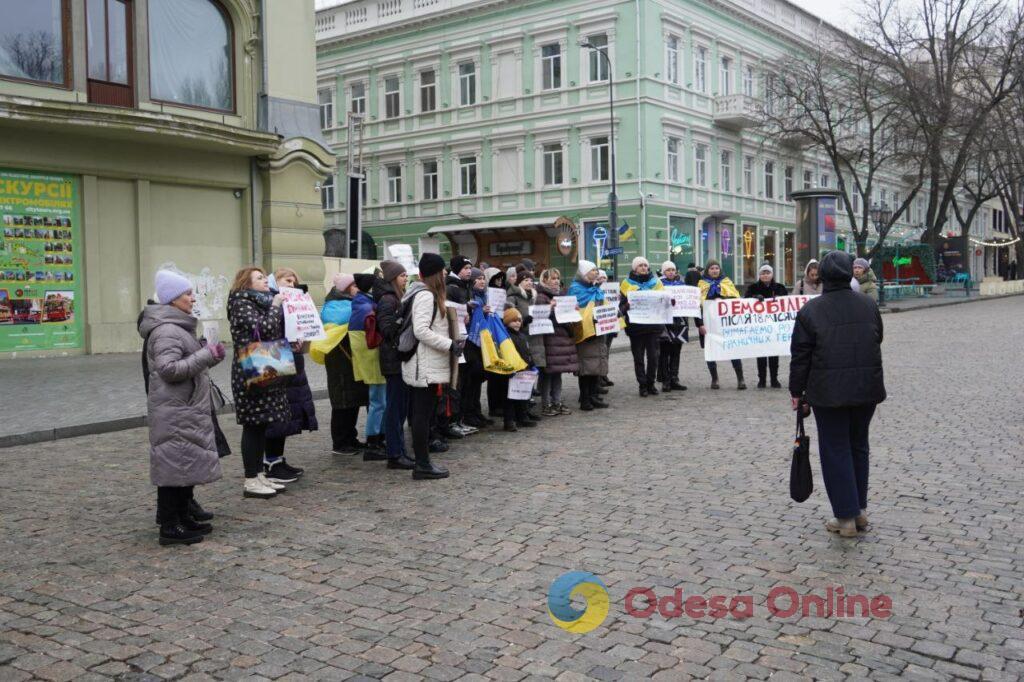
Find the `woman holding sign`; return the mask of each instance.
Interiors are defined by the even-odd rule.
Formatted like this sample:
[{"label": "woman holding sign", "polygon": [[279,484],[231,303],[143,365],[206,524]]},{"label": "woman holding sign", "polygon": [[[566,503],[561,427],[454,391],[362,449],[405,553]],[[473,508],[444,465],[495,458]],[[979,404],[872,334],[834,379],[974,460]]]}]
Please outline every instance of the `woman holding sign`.
[{"label": "woman holding sign", "polygon": [[[740,298],[739,293],[731,279],[723,275],[720,263],[712,259],[707,262],[702,278],[698,283],[701,293],[701,304],[708,300],[735,298]],[[734,358],[731,362],[737,377],[737,390],[746,390],[742,361]],[[716,390],[720,388],[716,361],[708,361],[707,365],[712,379],[711,388]],[[705,346],[706,328],[703,323],[703,318],[696,321],[698,327],[701,349]]]},{"label": "woman holding sign", "polygon": [[[774,280],[774,272],[771,265],[765,264],[760,267],[758,281],[749,285],[745,293],[745,298],[755,298],[762,301],[764,300],[788,295],[787,288]],[[779,356],[757,358],[758,381],[757,388],[766,388],[766,370],[770,370],[771,388],[783,388],[778,379],[779,363]]]},{"label": "woman holding sign", "polygon": [[630,308],[629,295],[634,292],[662,291],[665,285],[651,272],[649,261],[640,255],[633,259],[630,275],[620,284],[619,312],[626,320],[626,334],[629,339],[634,362],[635,377],[639,385],[639,396],[644,397],[660,393],[655,385],[659,363],[660,338],[665,330],[665,324],[641,323],[631,319],[629,313]]},{"label": "woman holding sign", "polygon": [[[679,369],[682,344],[688,342],[688,323],[686,317],[674,317],[672,323],[665,325],[664,331],[660,338],[660,351],[659,356],[658,379],[662,384],[662,392],[677,391],[684,391],[688,388],[679,382]],[[684,281],[679,275],[678,270],[674,262],[670,260],[662,264],[662,283],[666,288],[684,286]]]},{"label": "woman holding sign", "polygon": [[[608,374],[609,358],[609,350],[604,337],[593,335],[579,342],[576,347],[579,361],[578,373],[580,390],[580,403],[582,411],[591,411],[596,408],[603,409],[609,406],[600,398],[599,385],[600,378]],[[592,262],[580,259],[576,277],[569,289],[568,294],[576,299],[577,307],[583,309],[591,305],[602,305],[606,296],[598,283],[598,267]]]},{"label": "woman holding sign", "polygon": [[[576,345],[571,332],[566,326],[555,323],[553,327],[554,333],[531,337],[531,345],[536,337],[543,342],[544,351],[543,356],[545,364],[541,371],[540,384],[542,415],[549,416],[568,415],[573,412],[562,403],[562,382],[563,374],[578,372],[579,364]],[[542,272],[537,290],[536,305],[552,306],[554,298],[562,295],[561,274],[559,270],[553,268]],[[552,312],[550,321],[554,322]]]}]

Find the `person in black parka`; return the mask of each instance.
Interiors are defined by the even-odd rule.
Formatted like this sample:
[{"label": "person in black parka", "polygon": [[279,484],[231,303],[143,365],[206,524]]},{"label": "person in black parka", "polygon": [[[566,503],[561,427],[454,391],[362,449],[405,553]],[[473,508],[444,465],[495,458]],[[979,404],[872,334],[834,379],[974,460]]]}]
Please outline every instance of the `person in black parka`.
[{"label": "person in black parka", "polygon": [[376,311],[377,328],[382,337],[379,352],[381,372],[386,378],[386,402],[384,420],[386,455],[389,469],[410,470],[414,468],[414,461],[408,455],[404,438],[404,426],[408,416],[410,393],[402,378],[402,365],[398,350],[402,324],[402,310],[401,301],[406,291],[408,273],[403,265],[393,260],[384,260],[380,264],[382,274],[374,283],[372,294],[377,306]]},{"label": "person in black parka", "polygon": [[797,314],[792,338],[789,386],[794,411],[805,401],[812,408],[818,429],[820,458],[825,486],[835,517],[826,523],[828,530],[850,538],[868,526],[866,517],[869,463],[869,427],[877,405],[886,399],[881,351],[883,324],[877,305],[872,299],[851,290],[852,257],[845,252],[831,251],[822,259],[819,271],[824,287],[824,294],[808,302]]},{"label": "person in black parka", "polygon": [[[755,298],[761,301],[782,296],[789,295],[786,287],[774,279],[774,271],[771,265],[765,263],[759,270],[757,281],[750,284],[746,289],[745,298]],[[766,376],[770,370],[771,388],[783,388],[778,379],[779,365],[779,356],[772,357],[760,357],[756,358],[758,375],[758,388],[766,388]]]}]

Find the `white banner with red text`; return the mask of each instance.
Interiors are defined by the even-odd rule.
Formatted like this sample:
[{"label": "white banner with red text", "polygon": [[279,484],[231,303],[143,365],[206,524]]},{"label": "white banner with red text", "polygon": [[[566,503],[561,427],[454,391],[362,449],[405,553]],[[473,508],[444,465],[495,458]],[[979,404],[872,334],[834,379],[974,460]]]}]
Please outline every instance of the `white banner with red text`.
[{"label": "white banner with red text", "polygon": [[705,361],[713,361],[790,355],[790,344],[797,313],[813,296],[785,296],[772,299],[718,299],[705,301],[703,305],[703,319],[706,330],[705,343]]}]

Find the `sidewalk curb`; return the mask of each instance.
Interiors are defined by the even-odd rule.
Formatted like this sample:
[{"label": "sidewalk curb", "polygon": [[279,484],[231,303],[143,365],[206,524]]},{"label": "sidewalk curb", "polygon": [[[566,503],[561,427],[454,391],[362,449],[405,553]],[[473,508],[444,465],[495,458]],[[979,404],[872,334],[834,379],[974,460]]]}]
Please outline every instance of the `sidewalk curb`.
[{"label": "sidewalk curb", "polygon": [[979,295],[972,297],[965,297],[961,299],[945,300],[904,308],[892,308],[886,307],[880,308],[880,312],[884,314],[890,314],[903,313],[936,308],[943,307],[1011,298],[1019,296],[1024,296],[1022,293],[1014,293],[1001,295],[983,296]]}]

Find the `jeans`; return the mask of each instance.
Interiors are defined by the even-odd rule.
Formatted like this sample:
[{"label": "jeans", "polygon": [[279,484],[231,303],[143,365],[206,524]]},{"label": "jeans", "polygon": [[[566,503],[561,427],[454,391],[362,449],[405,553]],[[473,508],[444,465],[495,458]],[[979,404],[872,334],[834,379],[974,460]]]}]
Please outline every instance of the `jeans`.
[{"label": "jeans", "polygon": [[265,455],[269,452],[274,453],[279,453],[283,452],[285,437],[271,438],[266,437],[267,423],[258,425],[243,425],[241,440],[241,449],[245,478],[254,478],[261,472]]},{"label": "jeans", "polygon": [[655,383],[659,361],[659,338],[657,334],[644,334],[629,337],[630,344],[633,357],[636,380],[642,386],[649,386]]},{"label": "jeans", "polygon": [[766,376],[766,370],[770,370],[771,381],[778,381],[779,363],[779,356],[772,357],[760,357],[756,358],[759,381],[764,381]]},{"label": "jeans", "polygon": [[188,511],[188,507],[193,495],[193,486],[184,487],[160,486],[157,489],[157,519],[161,525],[172,525],[178,522]]},{"label": "jeans", "polygon": [[383,422],[385,414],[386,402],[386,384],[372,384],[368,386],[369,396],[369,405],[367,409],[367,417],[365,429],[367,438],[380,435],[383,430]]},{"label": "jeans", "polygon": [[434,417],[440,394],[443,390],[443,386],[436,384],[432,384],[425,387],[410,387],[409,419],[416,464],[421,467],[430,465],[429,447],[431,423]]},{"label": "jeans", "polygon": [[541,368],[539,380],[541,399],[543,407],[562,404],[562,373],[551,373]]},{"label": "jeans", "polygon": [[682,344],[660,341],[660,349],[658,371],[658,380],[664,384],[669,384],[678,383],[679,377],[680,356],[681,354]]},{"label": "jeans", "polygon": [[356,428],[356,424],[358,419],[359,407],[353,408],[336,408],[332,409],[331,421],[331,427],[332,449],[337,450],[341,450],[358,440],[358,433]]},{"label": "jeans", "polygon": [[406,455],[404,435],[404,425],[408,416],[409,404],[409,390],[401,375],[387,375],[386,380],[386,405],[384,415],[384,422],[386,442],[386,453],[389,459],[395,459]]},{"label": "jeans", "polygon": [[876,405],[836,408],[812,407],[817,426],[822,475],[834,516],[841,519],[851,518],[859,515],[860,511],[867,508],[867,501],[869,470],[869,429]]}]

